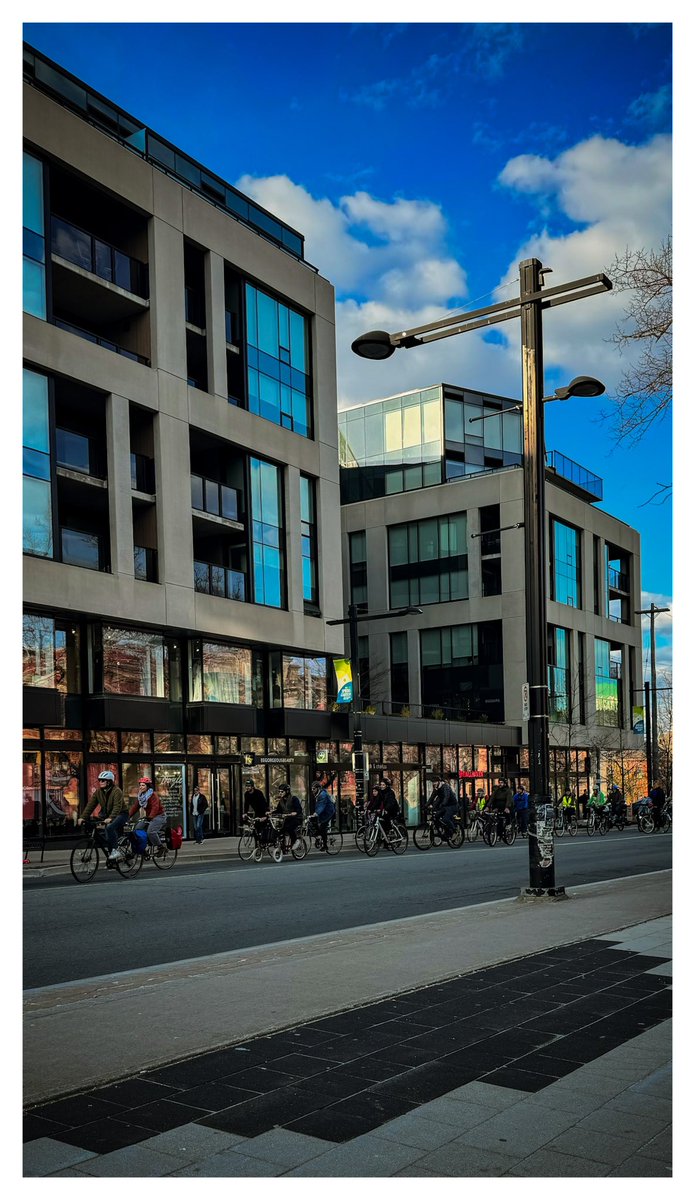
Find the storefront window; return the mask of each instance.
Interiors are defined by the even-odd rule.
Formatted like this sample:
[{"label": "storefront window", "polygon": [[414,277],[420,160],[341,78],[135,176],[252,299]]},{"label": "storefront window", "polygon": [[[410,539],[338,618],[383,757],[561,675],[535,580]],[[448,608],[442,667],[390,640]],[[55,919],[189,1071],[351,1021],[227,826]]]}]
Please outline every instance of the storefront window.
[{"label": "storefront window", "polygon": [[475,747],[476,765],[475,769],[488,773],[490,769],[489,760],[489,753],[487,747]]},{"label": "storefront window", "polygon": [[108,752],[117,752],[117,731],[95,730],[89,733],[89,749],[91,753]]},{"label": "storefront window", "polygon": [[135,754],[141,754],[149,755],[152,751],[151,735],[147,732],[133,731],[126,731],[121,734],[122,748],[122,753]]},{"label": "storefront window", "polygon": [[457,751],[455,746],[443,746],[442,752],[443,760],[443,770],[447,776],[457,776]]},{"label": "storefront window", "polygon": [[38,728],[23,728],[23,740],[38,740],[40,736],[40,732]]},{"label": "storefront window", "polygon": [[428,768],[432,771],[439,771],[442,769],[441,758],[441,746],[427,745],[425,748],[425,761]]},{"label": "storefront window", "polygon": [[181,734],[159,733],[155,732],[154,737],[154,754],[171,753],[183,754],[185,751],[184,736]]},{"label": "storefront window", "polygon": [[39,750],[26,752],[23,755],[22,794],[23,804],[23,830],[25,837],[37,833],[41,822],[41,764],[42,754]]},{"label": "storefront window", "polygon": [[342,831],[353,831],[357,826],[356,801],[356,790],[355,777],[352,771],[347,770],[339,772],[340,812],[340,827]]},{"label": "storefront window", "polygon": [[78,742],[82,742],[82,733],[78,730],[46,727],[44,731],[44,737],[49,740]]},{"label": "storefront window", "polygon": [[402,805],[407,824],[412,827],[420,822],[421,792],[422,775],[420,771],[409,771],[403,770],[403,796]]},{"label": "storefront window", "polygon": [[82,798],[81,791],[82,755],[80,751],[62,750],[45,752],[46,819],[49,832],[72,832],[81,806]]},{"label": "storefront window", "polygon": [[459,770],[468,771],[473,771],[473,748],[470,746],[460,746],[458,748],[458,760]]},{"label": "storefront window", "polygon": [[215,738],[216,751],[217,755],[234,755],[238,754],[239,748],[239,741],[238,737],[222,735]]},{"label": "storefront window", "polygon": [[158,633],[104,625],[102,631],[103,692],[114,694],[173,699],[180,698],[179,643],[171,642]]},{"label": "storefront window", "polygon": [[213,751],[213,740],[212,735],[200,734],[187,734],[187,746],[189,754],[206,755],[212,755]]},{"label": "storefront window", "polygon": [[383,761],[397,763],[401,761],[401,756],[400,745],[397,743],[388,744],[384,742],[383,747]]},{"label": "storefront window", "polygon": [[402,747],[403,761],[406,762],[418,763],[423,761],[421,754],[421,749],[419,745],[410,745],[404,743]]},{"label": "storefront window", "polygon": [[274,696],[274,705],[287,708],[325,711],[328,705],[327,694],[327,660],[323,657],[309,657],[289,655],[282,655],[282,693],[278,703]]}]

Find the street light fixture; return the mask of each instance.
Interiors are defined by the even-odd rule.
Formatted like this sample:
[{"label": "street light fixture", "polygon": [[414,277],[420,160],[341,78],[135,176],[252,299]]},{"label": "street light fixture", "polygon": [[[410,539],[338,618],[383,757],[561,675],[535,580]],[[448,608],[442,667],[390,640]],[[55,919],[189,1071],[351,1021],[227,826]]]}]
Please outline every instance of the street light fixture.
[{"label": "street light fixture", "polygon": [[542,847],[538,838],[537,809],[550,801],[550,760],[549,737],[546,566],[544,401],[601,395],[605,389],[599,381],[587,376],[577,377],[550,397],[543,397],[543,363],[542,310],[613,289],[611,280],[602,273],[545,289],[543,275],[550,273],[535,257],[519,263],[520,289],[518,297],[463,314],[459,314],[398,333],[371,331],[354,340],[351,350],[361,357],[376,361],[388,359],[397,348],[410,348],[519,317],[521,321],[524,499],[527,675],[530,699],[528,729],[531,814],[529,844],[529,895],[546,896],[564,895],[564,888],[555,885],[553,840],[546,823]]},{"label": "street light fixture", "polygon": [[357,604],[349,603],[347,617],[329,620],[325,623],[330,626],[349,625],[350,658],[353,680],[352,704],[353,726],[353,752],[355,781],[356,805],[359,810],[364,809],[365,785],[365,774],[362,721],[361,686],[359,667],[358,638],[357,622],[391,619],[414,614],[421,614],[423,610],[419,607],[411,606],[380,613],[371,613],[358,610]]}]

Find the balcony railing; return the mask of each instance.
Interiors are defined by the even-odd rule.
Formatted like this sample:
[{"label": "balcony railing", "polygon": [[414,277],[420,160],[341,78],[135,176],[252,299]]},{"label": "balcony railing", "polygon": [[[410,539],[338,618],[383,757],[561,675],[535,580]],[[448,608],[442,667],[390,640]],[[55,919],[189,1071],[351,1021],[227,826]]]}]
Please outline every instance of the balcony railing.
[{"label": "balcony railing", "polygon": [[60,531],[61,541],[61,559],[63,563],[97,571],[104,571],[108,570],[105,551],[105,544],[100,535],[66,527],[62,527]]},{"label": "balcony railing", "polygon": [[191,475],[191,498],[192,509],[236,521],[240,521],[240,498],[238,490],[213,480],[208,479],[195,475]]},{"label": "balcony railing", "polygon": [[552,469],[560,476],[589,494],[595,499],[599,501],[603,499],[603,480],[577,463],[555,450],[546,452],[546,467]]},{"label": "balcony railing", "polygon": [[119,354],[145,366],[150,366],[150,360],[138,354],[118,345],[112,341],[59,318],[53,318],[52,322],[56,327],[72,333],[88,341]]},{"label": "balcony railing", "polygon": [[196,591],[224,598],[245,601],[246,581],[244,573],[206,562],[195,560],[194,565],[194,586]]},{"label": "balcony railing", "polygon": [[103,478],[104,474],[102,463],[93,439],[85,435],[79,434],[72,431],[56,427],[56,465],[87,475]]},{"label": "balcony railing", "polygon": [[625,592],[629,592],[629,577],[628,573],[608,567],[608,583],[610,589],[619,590]]},{"label": "balcony railing", "polygon": [[155,493],[155,481],[154,460],[150,457],[142,454],[131,452],[130,456],[131,476],[131,489],[151,495]]},{"label": "balcony railing", "polygon": [[59,217],[51,216],[51,245],[52,253],[113,284],[143,299],[148,299],[148,266],[90,233]]},{"label": "balcony railing", "polygon": [[134,546],[134,560],[135,578],[142,581],[153,582],[158,582],[157,552],[156,549],[138,546]]},{"label": "balcony railing", "polygon": [[[407,718],[412,718],[498,725],[503,725],[504,721],[492,721],[487,713],[471,708],[420,704],[405,702],[362,699],[363,711],[368,715],[378,715]],[[351,706],[348,704],[338,706],[348,712]]]}]

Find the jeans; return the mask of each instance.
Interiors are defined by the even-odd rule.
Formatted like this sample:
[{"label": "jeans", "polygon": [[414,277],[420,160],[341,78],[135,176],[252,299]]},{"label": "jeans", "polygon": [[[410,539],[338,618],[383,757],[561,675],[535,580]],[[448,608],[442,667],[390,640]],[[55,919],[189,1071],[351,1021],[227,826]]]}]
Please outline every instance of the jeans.
[{"label": "jeans", "polygon": [[456,811],[456,806],[449,806],[439,810],[436,815],[443,829],[450,835],[454,830],[454,822],[453,818]]},{"label": "jeans", "polygon": [[516,809],[516,815],[519,832],[523,834],[527,832],[528,824],[528,808]]},{"label": "jeans", "polygon": [[128,812],[122,812],[105,827],[104,836],[107,847],[110,852],[116,849],[118,840],[128,819]]},{"label": "jeans", "polygon": [[202,844],[204,837],[204,827],[205,813],[198,813],[193,816],[194,830],[194,836],[197,843]]}]

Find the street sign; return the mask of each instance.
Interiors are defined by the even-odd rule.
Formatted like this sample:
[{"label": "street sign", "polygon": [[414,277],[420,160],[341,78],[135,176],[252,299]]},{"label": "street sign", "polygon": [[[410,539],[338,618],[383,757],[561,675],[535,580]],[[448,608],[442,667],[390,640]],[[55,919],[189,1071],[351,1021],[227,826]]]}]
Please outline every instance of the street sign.
[{"label": "street sign", "polygon": [[524,683],[522,686],[522,720],[526,721],[530,720],[530,687],[528,683]]}]

